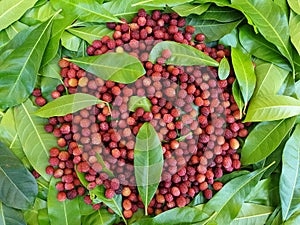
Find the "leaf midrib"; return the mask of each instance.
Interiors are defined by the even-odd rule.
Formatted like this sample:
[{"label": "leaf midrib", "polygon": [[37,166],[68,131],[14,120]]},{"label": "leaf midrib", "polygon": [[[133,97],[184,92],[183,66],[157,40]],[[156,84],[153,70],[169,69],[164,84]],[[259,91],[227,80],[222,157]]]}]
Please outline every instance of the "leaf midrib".
[{"label": "leaf midrib", "polygon": [[264,212],[266,213],[262,213],[249,216],[237,217],[234,219],[235,221],[249,219],[257,217],[260,217],[272,214],[272,212]]},{"label": "leaf midrib", "polygon": [[139,70],[130,69],[126,68],[131,66],[135,64],[136,64],[140,65],[139,64],[138,62],[134,62],[124,65],[126,66],[121,67],[117,67],[109,66],[102,64],[98,64],[92,63],[81,61],[75,59],[73,60],[69,60],[75,63],[75,65],[77,61],[78,62],[85,65],[91,65],[95,67],[96,68],[105,68],[116,71],[107,79],[109,79],[119,72],[121,70],[129,72],[135,73]]},{"label": "leaf midrib", "polygon": [[67,212],[66,207],[66,203],[64,200],[63,205],[63,206],[65,218],[66,225],[70,224],[68,223]]},{"label": "leaf midrib", "polygon": [[5,217],[4,213],[3,204],[0,200],[0,208],[1,216],[3,223],[3,225],[6,225]]},{"label": "leaf midrib", "polygon": [[46,152],[47,157],[49,154],[45,145],[44,146],[44,142],[43,142],[41,137],[35,125],[35,124],[32,119],[25,105],[23,104],[25,103],[21,103],[21,105],[23,109],[25,112],[25,113],[29,120],[32,127],[33,127],[34,131],[36,134],[40,143],[41,144],[44,151],[45,152]]},{"label": "leaf midrib", "polygon": [[174,52],[172,56],[176,56],[180,57],[189,58],[193,60],[195,60],[201,62],[201,61],[204,62],[209,65],[218,66],[218,63],[213,62],[208,60],[209,59],[200,58],[201,56],[196,57],[186,54],[181,54],[176,52],[175,54]]},{"label": "leaf midrib", "polygon": [[18,193],[22,195],[27,202],[31,202],[30,201],[24,193],[19,188],[10,178],[7,174],[2,167],[3,166],[0,166],[0,170],[2,171],[5,176],[13,186],[14,186]]},{"label": "leaf midrib", "polygon": [[274,27],[269,22],[253,5],[249,3],[248,6],[249,4],[251,9],[252,7],[252,10],[256,11],[259,16],[263,19],[264,22],[265,20],[265,24],[267,24],[275,34],[277,38],[280,42],[281,44],[288,56],[289,62],[290,60],[291,62],[292,58],[288,50],[285,45],[285,44],[279,34],[280,33],[277,33]]},{"label": "leaf midrib", "polygon": [[[297,178],[298,176],[293,177],[295,178],[294,181],[292,188],[291,198],[290,198],[286,212],[286,214],[284,215],[283,216],[284,221],[286,219],[288,214],[289,214],[289,212],[293,199],[293,198],[295,191],[298,178],[297,180]],[[299,159],[295,161],[297,161],[296,171],[296,175],[299,175],[299,169],[300,159],[299,161],[300,157],[300,152],[298,149],[297,154],[298,152],[298,158],[296,159]]]},{"label": "leaf midrib", "polygon": [[[44,108],[46,109],[42,109],[37,111],[39,116],[41,113],[42,112],[48,112],[48,113],[52,111],[57,111],[61,109],[67,108],[71,106],[74,106],[74,104],[78,104],[89,103],[89,102],[94,103],[91,105],[97,104],[98,101],[94,100],[86,100],[74,102],[74,98],[73,101],[70,103],[66,103],[66,104],[53,107],[50,108],[52,109]],[[99,102],[102,102],[100,99]]]},{"label": "leaf midrib", "polygon": [[3,18],[5,18],[6,14],[11,13],[9,12],[13,11],[13,9],[17,7],[25,1],[27,0],[21,1],[23,0],[20,0],[20,1],[8,10],[3,13],[0,17],[0,19]]},{"label": "leaf midrib", "polygon": [[87,12],[98,16],[101,17],[115,21],[116,21],[116,18],[107,16],[106,15],[97,13],[97,11],[93,11],[89,9],[85,8],[78,4],[75,4],[71,2],[63,1],[66,2],[68,4],[72,5],[73,7],[82,9],[82,10]]},{"label": "leaf midrib", "polygon": [[27,66],[27,64],[33,53],[36,49],[37,46],[47,30],[48,30],[48,28],[52,21],[52,19],[50,20],[49,21],[47,25],[43,30],[43,31],[37,40],[29,54],[28,57],[27,57],[25,62],[22,67],[20,72],[18,73],[19,75],[16,81],[15,80],[13,87],[9,89],[8,96],[10,96],[13,91],[14,89],[15,91],[16,86],[18,83],[20,79],[21,78],[24,71]]},{"label": "leaf midrib", "polygon": [[[249,99],[249,83],[248,81],[244,64],[242,61],[238,52],[236,52],[236,53],[235,55],[237,56],[234,58],[238,60],[238,65],[239,63],[238,68],[239,66],[242,70],[242,74],[239,75],[242,75],[244,79],[245,77],[245,83],[247,84],[243,85],[240,85],[240,86],[245,88],[246,89],[246,93],[245,95],[247,95],[243,97],[245,98],[244,101],[246,106],[249,100],[248,97]],[[242,94],[243,96],[244,94],[243,95],[244,91]],[[238,80],[239,82],[239,79]]]},{"label": "leaf midrib", "polygon": [[249,156],[252,156],[256,149],[258,149],[267,138],[279,127],[282,123],[286,121],[287,120],[281,120],[280,123],[279,123],[265,136],[264,137],[259,144],[256,145],[255,148],[252,148],[251,154],[250,154],[245,157],[250,158],[252,158]]},{"label": "leaf midrib", "polygon": [[256,95],[257,95],[261,94],[259,93],[262,88],[264,85],[263,86],[264,83],[267,79],[270,73],[272,67],[274,67],[275,68],[273,64],[272,63],[269,67],[267,72],[265,76],[264,77],[264,78],[261,83],[261,84],[257,90]]},{"label": "leaf midrib", "polygon": [[258,176],[266,170],[263,170],[261,171],[252,177],[250,177],[252,178],[247,180],[249,181],[245,182],[241,187],[240,185],[240,188],[234,191],[230,197],[223,205],[220,210],[219,210],[215,212],[215,216],[210,219],[214,219],[212,218],[217,217],[227,204],[230,200],[231,201],[234,196],[241,190],[251,182]]}]

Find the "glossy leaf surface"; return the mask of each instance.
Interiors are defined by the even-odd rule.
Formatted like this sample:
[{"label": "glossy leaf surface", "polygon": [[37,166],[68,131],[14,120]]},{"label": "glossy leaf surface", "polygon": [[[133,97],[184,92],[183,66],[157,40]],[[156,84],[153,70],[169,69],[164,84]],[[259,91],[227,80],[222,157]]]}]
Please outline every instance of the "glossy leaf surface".
[{"label": "glossy leaf surface", "polygon": [[146,111],[149,112],[151,111],[151,108],[152,104],[150,100],[146,97],[135,96],[131,96],[129,101],[128,103],[128,107],[129,111],[135,112],[136,109],[141,107],[142,108]]},{"label": "glossy leaf surface", "polygon": [[249,55],[243,53],[240,49],[236,48],[232,48],[232,62],[236,77],[239,84],[245,105],[247,106],[250,99],[254,91],[254,90],[256,83],[256,78],[253,65]]},{"label": "glossy leaf surface", "polygon": [[257,28],[265,38],[265,39],[274,44],[285,57],[292,63],[291,46],[289,42],[289,30],[287,17],[283,9],[278,5],[271,0],[232,0],[231,3],[235,6],[241,8],[244,13],[251,18],[252,22],[256,25]]},{"label": "glossy leaf surface", "polygon": [[3,225],[24,225],[26,224],[22,211],[6,206],[5,204],[0,201],[0,224]]},{"label": "glossy leaf surface", "polygon": [[48,120],[35,116],[33,113],[37,110],[37,107],[33,106],[31,100],[27,100],[26,102],[15,108],[14,113],[16,124],[17,131],[24,151],[29,161],[35,170],[45,179],[49,182],[49,175],[46,174],[45,169],[49,164],[48,162],[49,154],[49,149],[56,145],[56,138],[51,133],[45,133],[44,126]]},{"label": "glossy leaf surface", "polygon": [[207,222],[214,221],[218,223],[222,223],[227,224],[233,221],[233,220],[238,214],[247,196],[253,188],[270,165],[268,167],[258,170],[246,175],[241,176],[234,179],[229,182],[215,195],[213,199],[212,199],[204,206],[203,211],[209,215],[214,215],[209,218]]},{"label": "glossy leaf surface", "polygon": [[[256,85],[254,95],[266,95],[277,94],[281,87],[284,81],[288,75],[288,71],[282,69],[278,67],[273,64],[265,63],[259,65],[255,68],[255,72],[257,80],[256,81]],[[269,87],[271,86],[272,88]]]},{"label": "glossy leaf surface", "polygon": [[134,166],[136,181],[139,193],[145,206],[145,213],[147,216],[147,208],[158,187],[160,181],[160,177],[162,172],[163,162],[163,156],[162,147],[158,136],[155,130],[151,124],[146,122],[142,126],[139,131],[136,137],[136,141],[134,151]]},{"label": "glossy leaf surface", "polygon": [[43,54],[48,42],[50,35],[52,20],[49,20],[36,28],[32,31],[24,41],[23,45],[16,49],[15,50],[13,45],[11,52],[0,65],[0,108],[4,109],[8,107],[16,105],[23,102],[31,93],[33,89],[36,82],[38,70],[41,63]]},{"label": "glossy leaf surface", "polygon": [[242,156],[241,161],[243,165],[253,164],[265,158],[273,152],[279,145],[284,138],[293,127],[295,122],[295,118],[290,118],[288,119],[280,120],[268,122],[264,122],[257,125],[250,133],[245,142],[241,152]]},{"label": "glossy leaf surface", "polygon": [[294,98],[288,96],[272,95],[266,95],[264,96],[257,96],[252,99],[249,105],[245,121],[270,121],[282,119],[291,117],[300,114],[300,101]]},{"label": "glossy leaf surface", "polygon": [[227,34],[231,33],[233,29],[237,27],[238,25],[242,20],[239,20],[231,22],[226,23],[213,20],[201,20],[196,16],[192,16],[187,19],[187,23],[195,27],[196,29],[196,33],[201,33],[205,34],[206,38],[205,41],[208,42],[214,41],[218,40]]},{"label": "glossy leaf surface", "polygon": [[300,125],[297,125],[293,133],[290,138],[287,142],[284,148],[282,158],[282,173],[280,177],[280,193],[282,212],[282,217],[284,221],[289,219],[295,212],[299,211],[300,207],[299,201],[300,195],[300,183],[299,179],[300,173]]},{"label": "glossy leaf surface", "polygon": [[32,175],[25,167],[22,163],[4,144],[0,142],[0,194],[0,198],[3,203],[8,206],[20,209],[27,209],[32,206],[38,191],[37,188],[37,184],[34,177]]},{"label": "glossy leaf surface", "polygon": [[140,61],[136,58],[125,53],[108,53],[103,55],[95,56],[84,57],[73,59],[65,59],[79,66],[89,72],[95,75],[100,77],[105,80],[110,80],[126,84],[131,83],[135,81],[140,77],[144,75],[145,71]]},{"label": "glossy leaf surface", "polygon": [[52,178],[50,182],[48,196],[47,200],[48,214],[51,224],[70,225],[81,225],[81,217],[79,207],[78,199],[76,198],[72,200],[66,200],[60,203],[57,199],[57,195],[58,191],[56,190],[55,185],[58,181],[54,178]]},{"label": "glossy leaf surface", "polygon": [[176,65],[187,66],[200,65],[213,66],[218,67],[219,63],[213,59],[202,52],[193,47],[186,45],[170,41],[164,41],[155,45],[152,49],[149,56],[149,61],[154,62],[155,62],[157,58],[161,57],[161,54],[163,50],[168,49],[171,51],[171,56],[170,58],[166,60],[166,64],[171,64]]},{"label": "glossy leaf surface", "polygon": [[227,79],[228,75],[229,77],[230,70],[230,66],[226,57],[225,57],[221,59],[218,69],[218,75],[220,79],[220,80],[224,80]]},{"label": "glossy leaf surface", "polygon": [[103,103],[103,101],[91,95],[82,93],[75,93],[77,94],[72,94],[63,96],[52,101],[48,103],[36,111],[35,114],[36,115],[40,117],[48,118],[54,116],[62,116],[66,115],[70,113],[73,113],[85,108],[99,103]]},{"label": "glossy leaf surface", "polygon": [[0,30],[1,30],[7,27],[11,24],[19,19],[29,8],[33,7],[37,0],[12,0],[8,1],[0,1]]}]

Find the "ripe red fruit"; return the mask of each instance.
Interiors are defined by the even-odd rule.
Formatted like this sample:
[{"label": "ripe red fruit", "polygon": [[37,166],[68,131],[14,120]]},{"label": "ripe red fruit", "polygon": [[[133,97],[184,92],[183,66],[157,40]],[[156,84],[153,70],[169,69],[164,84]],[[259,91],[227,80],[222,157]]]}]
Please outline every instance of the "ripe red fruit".
[{"label": "ripe red fruit", "polygon": [[105,197],[109,199],[113,198],[115,194],[115,191],[112,189],[107,189],[105,192]]},{"label": "ripe red fruit", "polygon": [[179,196],[176,200],[176,205],[181,208],[182,207],[183,207],[187,204],[186,200],[183,196]]},{"label": "ripe red fruit", "polygon": [[57,196],[57,200],[61,202],[66,200],[67,198],[67,196],[65,192],[61,191],[59,192],[58,192]]}]

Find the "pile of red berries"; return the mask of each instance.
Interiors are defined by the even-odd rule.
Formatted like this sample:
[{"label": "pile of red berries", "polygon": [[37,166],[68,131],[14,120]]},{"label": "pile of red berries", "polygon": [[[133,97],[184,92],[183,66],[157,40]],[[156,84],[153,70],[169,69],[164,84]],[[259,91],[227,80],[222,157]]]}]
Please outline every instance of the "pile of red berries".
[{"label": "pile of red berries", "polygon": [[[123,213],[125,218],[130,218],[138,209],[144,207],[136,187],[133,162],[134,156],[135,137],[144,122],[150,122],[156,130],[162,143],[164,158],[164,166],[159,187],[148,208],[148,213],[156,215],[171,208],[186,206],[199,192],[203,192],[205,198],[210,199],[214,193],[222,188],[223,184],[215,179],[220,178],[225,173],[240,169],[241,165],[237,151],[240,145],[239,139],[248,136],[247,125],[241,122],[240,112],[232,94],[232,85],[235,79],[233,72],[226,80],[219,80],[216,67],[165,65],[165,61],[172,55],[172,49],[163,51],[161,56],[154,64],[148,61],[149,53],[155,44],[165,40],[169,40],[192,46],[219,61],[226,56],[230,62],[230,51],[222,45],[208,47],[204,42],[205,38],[204,34],[194,34],[195,30],[194,26],[186,26],[185,19],[174,13],[169,14],[154,10],[150,16],[142,8],[130,23],[124,20],[122,24],[108,23],[107,27],[114,30],[113,38],[106,36],[100,40],[96,40],[87,49],[88,55],[97,55],[109,52],[126,52],[140,60],[146,71],[145,75],[132,84],[123,84],[104,80],[89,73],[64,59],[59,62],[64,85],[59,85],[52,93],[53,100],[67,93],[88,93],[110,104],[98,104],[65,116],[49,118],[49,123],[45,125],[45,130],[57,137],[57,146],[50,149],[49,165],[46,169],[47,173],[61,180],[56,185],[58,192],[58,200],[72,199],[79,195],[85,196],[85,203],[92,204],[86,189],[91,190],[98,185],[104,185],[106,198],[112,198],[116,193],[123,196]],[[147,97],[151,103],[151,112],[142,107],[137,108],[134,112],[129,111],[128,106],[131,96]],[[37,88],[33,93],[37,105],[41,106],[47,103]],[[87,189],[81,184],[75,171],[75,165],[78,172],[85,173],[85,178],[88,182]],[[94,209],[99,209],[100,204],[93,204]],[[99,162],[99,156],[103,158],[104,164]]]}]

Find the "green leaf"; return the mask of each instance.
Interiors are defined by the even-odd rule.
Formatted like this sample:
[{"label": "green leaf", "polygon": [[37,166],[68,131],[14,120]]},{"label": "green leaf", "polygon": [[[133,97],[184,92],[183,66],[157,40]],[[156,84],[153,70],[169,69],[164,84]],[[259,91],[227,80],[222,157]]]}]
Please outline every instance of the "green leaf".
[{"label": "green leaf", "polygon": [[19,32],[28,28],[29,27],[25,24],[18,21],[16,21],[16,22],[12,24],[7,28],[5,30],[9,38],[9,39],[13,39]]},{"label": "green leaf", "polygon": [[289,30],[287,17],[283,9],[271,0],[232,0],[231,3],[236,6],[242,9],[243,13],[247,15],[252,21],[260,32],[265,38],[267,40],[275,45],[284,56],[288,59],[291,64],[293,64],[292,53],[291,46],[289,40]]},{"label": "green leaf", "polygon": [[131,96],[128,103],[128,107],[129,111],[136,112],[134,111],[138,108],[143,108],[146,112],[150,112],[151,110],[152,104],[150,100],[146,97],[136,96]]},{"label": "green leaf", "polygon": [[136,141],[134,151],[134,162],[135,176],[138,189],[140,195],[143,202],[145,206],[145,213],[147,216],[147,208],[157,189],[159,184],[162,171],[163,163],[163,156],[162,147],[158,136],[155,130],[151,124],[146,122],[142,126],[139,131],[136,137]]},{"label": "green leaf", "polygon": [[256,35],[249,25],[243,25],[239,30],[239,39],[242,45],[248,52],[256,57],[261,59],[275,64],[283,69],[291,71],[291,69],[288,63],[285,58],[282,57],[281,53],[277,50],[275,45],[269,42],[260,34],[258,32]]},{"label": "green leaf", "polygon": [[99,163],[100,163],[102,167],[102,171],[106,173],[107,173],[107,174],[110,178],[115,177],[113,172],[109,169],[107,167],[102,157],[99,153],[96,152],[96,157]]},{"label": "green leaf", "polygon": [[50,3],[50,2],[47,1],[45,4],[32,8],[26,12],[24,16],[22,17],[20,21],[28,25],[34,25],[47,20],[51,17],[52,17],[55,12]]},{"label": "green leaf", "polygon": [[282,215],[283,221],[288,220],[295,212],[299,211],[300,207],[299,201],[300,195],[300,183],[299,179],[300,171],[300,125],[297,125],[293,133],[290,138],[287,142],[284,148],[282,158],[282,172],[280,178],[280,194],[282,211]]},{"label": "green leaf", "polygon": [[20,160],[2,143],[0,141],[0,191],[0,200],[8,206],[13,207],[19,209],[27,209],[33,205],[36,196],[38,191],[37,184],[34,177],[32,175],[24,166]]},{"label": "green leaf", "polygon": [[279,206],[273,211],[273,212],[268,219],[265,224],[268,225],[280,225],[284,222],[282,222],[281,214],[281,210]]},{"label": "green leaf", "polygon": [[230,4],[229,0],[195,0],[195,2],[203,4],[206,3],[213,3],[219,6],[229,6]]},{"label": "green leaf", "polygon": [[238,43],[238,33],[236,28],[232,30],[231,33],[229,33],[224,36],[219,40],[219,44],[222,44],[226,46],[237,47]]},{"label": "green leaf", "polygon": [[223,23],[236,21],[241,19],[243,16],[244,15],[240,12],[232,8],[226,7],[220,7],[212,4],[207,11],[198,17],[198,19],[203,20],[211,20],[221,22]]},{"label": "green leaf", "polygon": [[45,169],[49,164],[48,162],[49,154],[49,149],[57,145],[56,138],[51,134],[44,131],[44,126],[47,122],[47,120],[38,117],[32,114],[38,109],[36,108],[29,99],[25,102],[15,108],[14,113],[18,135],[22,144],[25,154],[33,167],[45,180],[49,181],[49,175],[46,174]]},{"label": "green leaf", "polygon": [[[136,5],[133,4],[140,2],[137,0],[125,0],[127,1],[121,0],[115,0],[113,1],[105,2],[102,6],[108,11],[112,13],[115,16],[120,18],[124,18],[128,21],[130,21],[135,15],[136,17],[137,12],[141,7],[142,6]],[[158,9],[158,7],[152,7],[146,6],[143,8],[147,10],[150,9]]]},{"label": "green leaf", "polygon": [[111,225],[115,224],[115,223],[118,218],[119,217],[115,214],[113,214],[109,213],[106,209],[101,209],[96,211],[92,214],[87,216],[84,216],[82,219],[82,224],[89,224],[91,225],[96,224],[107,225]]},{"label": "green leaf", "polygon": [[209,8],[210,4],[192,5],[194,4],[187,3],[185,4],[180,5],[173,7],[172,6],[172,10],[179,14],[179,15],[183,17],[186,16],[193,14],[200,15],[204,13]]},{"label": "green leaf", "polygon": [[4,204],[0,201],[0,224],[7,225],[26,225],[26,224],[22,211],[9,207]]},{"label": "green leaf", "polygon": [[298,53],[299,55],[300,53],[300,33],[298,31],[300,28],[300,15],[294,14],[296,13],[291,12],[290,17],[289,25],[290,31],[291,41],[296,49]]},{"label": "green leaf", "polygon": [[233,221],[233,220],[238,214],[248,194],[252,191],[253,187],[257,184],[263,174],[272,164],[269,165],[269,166],[259,170],[257,170],[249,174],[238,177],[232,180],[228,183],[217,193],[215,195],[209,202],[204,205],[203,211],[209,215],[214,213],[213,217],[207,220],[207,222],[214,220],[219,224],[228,224]]},{"label": "green leaf", "polygon": [[30,33],[22,45],[18,48],[13,50],[5,59],[0,66],[0,108],[4,109],[8,107],[16,105],[25,101],[32,92],[37,79],[37,75],[44,51],[47,45],[50,35],[52,20],[49,20],[39,26]]},{"label": "green leaf", "polygon": [[0,1],[0,30],[1,30],[7,27],[11,24],[16,21],[29,9],[34,6],[34,4],[38,1],[36,0],[12,0],[8,1]]},{"label": "green leaf", "polygon": [[[56,54],[55,58],[52,59],[48,64],[41,68],[39,72],[43,77],[52,78],[56,79],[61,80],[62,78],[60,74],[60,72],[61,68],[59,67],[58,62],[60,60],[61,56],[58,54]],[[43,90],[42,93],[44,94]]]},{"label": "green leaf", "polygon": [[287,1],[289,5],[292,9],[294,11],[298,14],[300,14],[300,1],[298,0],[287,0]]},{"label": "green leaf", "polygon": [[277,175],[271,175],[266,179],[260,180],[258,183],[247,197],[246,202],[251,203],[259,204],[269,206],[276,206],[280,204],[279,193],[279,176]]},{"label": "green leaf", "polygon": [[255,96],[250,102],[246,117],[244,122],[250,122],[269,121],[278,120],[291,117],[300,114],[300,101],[294,98],[288,96],[272,95],[267,95],[263,96]]},{"label": "green leaf", "polygon": [[166,64],[169,64],[183,66],[203,65],[210,66],[214,66],[216,67],[220,64],[212,58],[208,56],[194,47],[183,44],[178,43],[171,41],[164,41],[155,45],[152,49],[149,56],[149,60],[153,63],[155,62],[157,58],[161,57],[161,54],[163,50],[168,49],[171,51],[171,57],[166,60]]},{"label": "green leaf", "polygon": [[43,95],[47,101],[53,101],[53,99],[51,95],[51,93],[55,90],[58,85],[64,83],[59,79],[55,79],[47,77],[41,77],[40,86],[41,90],[43,94]]},{"label": "green leaf", "polygon": [[71,28],[67,29],[67,31],[86,41],[90,44],[95,40],[99,40],[104,36],[112,36],[113,32],[114,31],[109,29],[105,26],[107,25],[103,25],[99,24],[100,25],[95,25],[84,27]]},{"label": "green leaf", "polygon": [[300,222],[300,212],[298,211],[299,212],[295,212],[288,220],[284,222],[284,225],[292,225],[299,224]]},{"label": "green leaf", "polygon": [[230,173],[226,174],[225,174],[221,177],[216,179],[216,181],[219,181],[223,183],[226,183],[232,180],[233,179],[243,175],[245,175],[251,173],[247,170],[240,170],[238,171],[234,171]]},{"label": "green leaf", "polygon": [[281,87],[284,81],[288,75],[288,71],[282,69],[278,67],[273,64],[265,63],[263,63],[255,67],[255,72],[257,80],[256,81],[256,86],[255,90],[254,95],[268,95],[277,94]]},{"label": "green leaf", "polygon": [[131,83],[137,80],[137,79],[145,74],[145,70],[143,66],[140,61],[136,58],[126,53],[108,53],[103,55],[83,57],[74,59],[65,59],[79,66],[89,72],[105,80],[111,80],[117,82],[126,84]]},{"label": "green leaf", "polygon": [[237,27],[240,22],[241,24],[242,19],[240,20],[235,21],[226,23],[213,20],[201,20],[196,16],[191,16],[186,19],[187,20],[187,24],[194,26],[196,29],[195,33],[201,33],[205,34],[206,38],[205,37],[205,42],[209,42],[218,40],[220,39],[227,34],[231,33],[233,29]]},{"label": "green leaf", "polygon": [[66,31],[64,31],[61,37],[61,40],[62,46],[71,51],[78,51],[81,41],[81,39]]},{"label": "green leaf", "polygon": [[240,118],[242,118],[242,113],[245,105],[243,99],[242,93],[241,92],[240,87],[237,81],[238,80],[235,80],[232,87],[232,93],[237,104],[240,112]]},{"label": "green leaf", "polygon": [[77,19],[78,15],[76,14],[68,14],[63,17],[58,18],[54,19],[52,29],[51,36],[48,44],[43,57],[42,63],[42,67],[47,66],[55,57],[58,51],[60,44],[60,40],[62,35],[66,28],[70,25]]},{"label": "green leaf", "polygon": [[232,223],[229,224],[232,225],[246,225],[244,224],[259,225],[264,224],[265,222],[272,213],[273,211],[273,207],[262,205],[255,204],[249,203],[244,203],[240,211],[237,216]]},{"label": "green leaf", "polygon": [[38,212],[38,217],[39,225],[50,225],[50,222],[48,213],[47,208],[43,208],[45,209],[40,209]]},{"label": "green leaf", "polygon": [[116,194],[113,198],[109,199],[105,197],[105,189],[103,185],[99,186],[96,186],[96,188],[92,189],[90,192],[91,197],[94,202],[97,203],[103,202],[106,205],[111,209],[118,215],[122,218],[126,225],[127,225],[126,219],[124,217],[122,211],[122,195],[118,194]]},{"label": "green leaf", "polygon": [[256,83],[256,77],[254,71],[254,69],[250,56],[242,52],[240,49],[236,48],[232,48],[231,51],[232,62],[233,66],[239,86],[240,86],[241,91],[245,105],[246,106],[247,106],[250,99],[254,91],[254,90]]},{"label": "green leaf", "polygon": [[16,124],[14,119],[13,108],[9,108],[5,113],[0,123],[0,141],[1,141],[19,158],[27,168],[30,168],[30,164],[22,148],[22,147],[16,128]]},{"label": "green leaf", "polygon": [[51,3],[56,10],[61,9],[63,9],[63,15],[71,14],[76,15],[78,15],[80,20],[84,21],[95,22],[121,22],[119,19],[114,16],[100,4],[97,2],[93,0],[50,0]]},{"label": "green leaf", "polygon": [[220,80],[224,80],[227,79],[228,75],[229,77],[230,70],[230,66],[228,61],[226,57],[223,57],[220,62],[218,69],[218,75]]},{"label": "green leaf", "polygon": [[70,225],[81,225],[81,217],[79,207],[78,198],[77,198],[70,200],[66,200],[60,203],[57,199],[57,195],[58,191],[56,190],[55,185],[58,181],[54,178],[52,178],[50,182],[49,188],[48,199],[47,197],[48,214],[51,224]]},{"label": "green leaf", "polygon": [[300,99],[300,81],[298,80],[295,84],[295,92],[297,96],[298,99]]},{"label": "green leaf", "polygon": [[242,149],[241,156],[242,154],[241,161],[244,166],[245,165],[256,163],[270,155],[279,145],[284,138],[294,126],[296,118],[295,117],[287,119],[260,123],[251,131],[246,140]]},{"label": "green leaf", "polygon": [[62,96],[48,103],[36,111],[35,114],[36,115],[40,117],[48,118],[54,116],[61,116],[76,112],[87,107],[100,103],[103,103],[103,101],[91,95],[82,93],[75,93],[77,94],[73,94]]},{"label": "green leaf", "polygon": [[[152,218],[147,218],[138,220],[131,225],[142,225],[146,224],[161,225],[185,225],[196,224],[193,222],[198,221],[202,221],[203,217],[208,215],[204,214],[202,211],[202,205],[200,205],[195,207],[191,207],[187,206],[182,208],[174,208],[166,211]],[[199,223],[202,224],[204,223]]]}]

